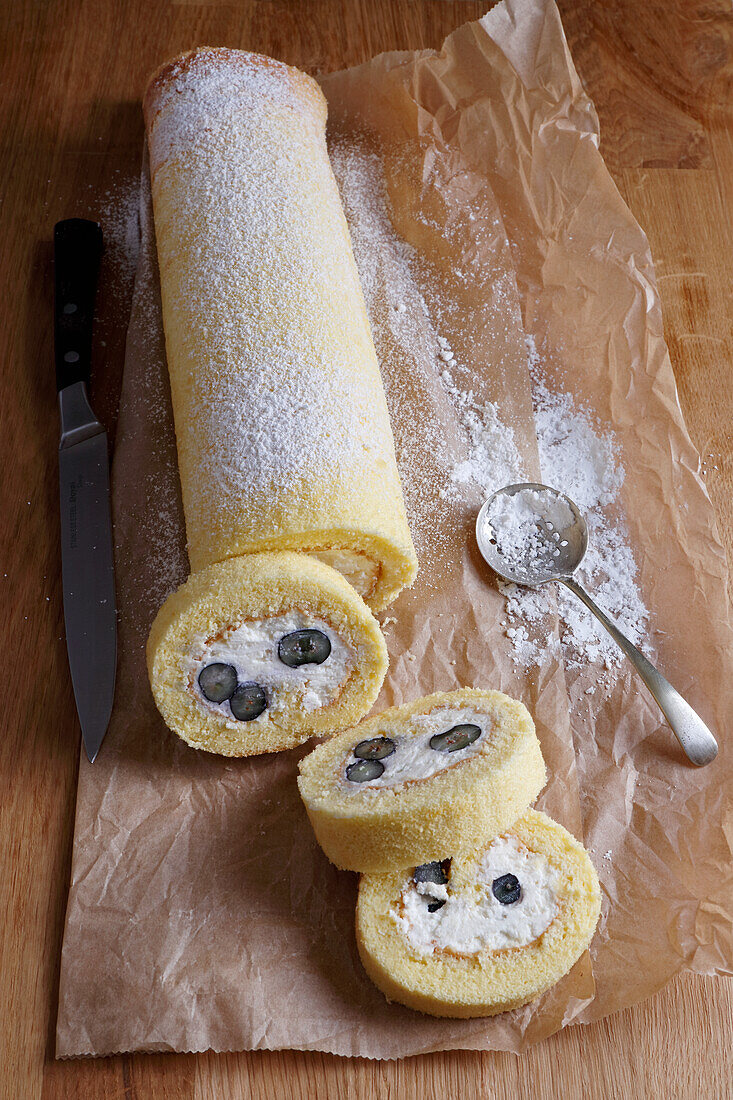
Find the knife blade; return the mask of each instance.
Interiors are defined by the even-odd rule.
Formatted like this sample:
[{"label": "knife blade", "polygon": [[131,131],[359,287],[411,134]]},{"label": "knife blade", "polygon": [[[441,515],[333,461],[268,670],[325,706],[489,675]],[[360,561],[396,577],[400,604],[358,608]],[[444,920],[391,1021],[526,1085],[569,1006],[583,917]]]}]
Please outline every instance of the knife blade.
[{"label": "knife blade", "polygon": [[92,322],[102,243],[101,228],[97,223],[83,219],[67,219],[56,224],[54,231],[55,300],[55,362],[61,426],[59,462],[63,600],[67,649],[75,699],[87,756],[93,763],[104,739],[112,709],[116,671],[117,625],[109,483],[108,445],[106,432],[90,407],[87,391],[91,368]]}]

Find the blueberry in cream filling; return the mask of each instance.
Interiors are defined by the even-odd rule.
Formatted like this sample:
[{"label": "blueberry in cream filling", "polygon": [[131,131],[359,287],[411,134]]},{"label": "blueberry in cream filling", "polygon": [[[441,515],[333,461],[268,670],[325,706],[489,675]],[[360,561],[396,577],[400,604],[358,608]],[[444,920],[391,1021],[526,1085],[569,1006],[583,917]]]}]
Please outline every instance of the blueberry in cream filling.
[{"label": "blueberry in cream filling", "polygon": [[184,671],[199,704],[207,710],[219,713],[226,725],[234,727],[240,722],[266,721],[285,707],[295,705],[309,713],[335,702],[357,663],[357,653],[329,624],[297,610],[286,614],[230,626],[213,638],[197,638],[184,660]]},{"label": "blueberry in cream filling", "polygon": [[435,751],[452,753],[457,752],[467,747],[478,739],[482,732],[480,726],[473,723],[461,723],[452,727],[443,733],[437,734],[430,738],[429,747]]},{"label": "blueberry in cream filling", "polygon": [[379,778],[382,774],[384,770],[384,766],[377,760],[358,760],[348,765],[346,772],[346,779],[353,783],[364,783]]},{"label": "blueberry in cream filling", "polygon": [[331,654],[331,643],[327,634],[323,631],[311,628],[293,631],[283,636],[278,643],[278,657],[281,662],[289,667],[296,668],[306,664],[323,664]]},{"label": "blueberry in cream filling", "polygon": [[267,706],[267,698],[265,692],[259,684],[252,682],[238,685],[230,700],[230,708],[234,717],[239,721],[251,721],[260,716],[265,710]]},{"label": "blueberry in cream filling", "polygon": [[515,875],[511,873],[507,873],[493,880],[491,885],[492,893],[499,903],[503,905],[511,905],[519,901],[522,895],[521,884]]},{"label": "blueberry in cream filling", "polygon": [[202,693],[209,702],[220,704],[230,699],[237,687],[237,669],[232,665],[219,662],[212,662],[201,669],[198,678],[198,684]]},{"label": "blueberry in cream filling", "polygon": [[236,668],[232,665],[216,662],[212,662],[201,669],[198,678],[199,689],[208,702],[222,704],[228,701],[232,715],[239,721],[252,721],[265,711],[267,704],[267,697],[261,686],[255,682],[239,683]]},{"label": "blueberry in cream filling", "polygon": [[353,751],[355,756],[360,759],[371,760],[380,760],[391,755],[395,752],[395,742],[390,738],[382,736],[360,741],[355,747]]},{"label": "blueberry in cream filling", "polygon": [[[358,742],[344,760],[340,775],[347,790],[392,788],[411,781],[426,779],[439,772],[475,755],[482,750],[491,722],[489,717],[470,708],[442,707],[425,714],[415,714],[410,718],[407,734],[392,730],[387,722],[380,736]],[[359,766],[368,760],[372,767]]]},{"label": "blueberry in cream filling", "polygon": [[385,767],[381,760],[394,754],[396,747],[395,742],[389,738],[381,736],[374,738],[360,741],[353,750],[353,756],[357,758],[346,767],[346,779],[351,783],[366,783],[377,779],[383,775]]},{"label": "blueberry in cream filling", "polygon": [[418,893],[425,897],[427,904],[428,912],[435,912],[445,904],[448,898],[447,885],[450,875],[451,859],[440,861],[433,861],[415,868],[413,875],[413,882]]},{"label": "blueberry in cream filling", "polygon": [[530,945],[545,932],[559,911],[558,898],[560,887],[559,875],[545,856],[528,850],[511,834],[494,840],[481,857],[474,880],[453,890],[450,883],[426,883],[416,878],[418,868],[412,878],[405,882],[398,905],[391,915],[412,947],[422,954],[446,951],[458,954],[472,955],[484,950],[498,951]]}]

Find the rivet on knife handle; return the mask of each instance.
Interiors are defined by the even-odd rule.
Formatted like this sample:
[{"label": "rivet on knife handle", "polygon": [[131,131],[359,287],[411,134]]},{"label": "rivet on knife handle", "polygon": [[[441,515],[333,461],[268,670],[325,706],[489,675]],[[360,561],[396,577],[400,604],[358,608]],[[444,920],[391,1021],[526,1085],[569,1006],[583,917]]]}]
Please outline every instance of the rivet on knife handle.
[{"label": "rivet on knife handle", "polygon": [[102,248],[102,232],[98,223],[84,219],[73,218],[58,222],[54,230],[55,306],[55,351],[57,391],[81,381],[88,384],[91,366],[92,324],[98,274]]}]

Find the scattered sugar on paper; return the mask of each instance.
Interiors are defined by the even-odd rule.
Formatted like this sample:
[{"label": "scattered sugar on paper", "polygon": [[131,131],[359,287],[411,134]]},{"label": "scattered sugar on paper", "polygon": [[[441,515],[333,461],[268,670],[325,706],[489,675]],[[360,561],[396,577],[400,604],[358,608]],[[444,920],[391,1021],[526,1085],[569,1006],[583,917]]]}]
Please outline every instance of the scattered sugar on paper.
[{"label": "scattered sugar on paper", "polygon": [[[590,411],[579,406],[570,394],[550,391],[542,372],[542,363],[533,338],[528,338],[529,362],[534,381],[533,392],[542,477],[545,482],[567,494],[577,503],[588,524],[589,542],[587,554],[577,574],[578,578],[590,591],[596,601],[633,643],[644,648],[649,616],[637,583],[637,568],[624,522],[610,519],[607,509],[617,503],[625,474],[619,455],[619,446],[611,430],[600,426]],[[600,662],[608,669],[620,666],[624,659],[618,647],[595,619],[573,595],[562,588],[558,595],[560,613],[565,625],[563,640],[576,655],[576,665],[582,659]]]},{"label": "scattered sugar on paper", "polygon": [[136,538],[119,548],[124,557],[124,568],[132,575],[146,577],[145,590],[139,594],[137,612],[146,625],[170,593],[184,581],[189,571],[185,547],[179,477],[175,446],[170,446],[174,430],[161,323],[161,312],[148,181],[145,177],[143,203],[138,203],[141,232],[140,264],[137,268],[131,327],[138,330],[138,345],[150,357],[137,365],[133,400],[145,408],[144,428],[145,438],[138,441],[138,446],[147,456],[144,473],[135,475]]},{"label": "scattered sugar on paper", "polygon": [[113,277],[130,283],[133,279],[137,263],[140,244],[140,223],[139,218],[140,196],[140,181],[138,176],[128,178],[119,176],[102,196],[99,212],[99,220],[103,234],[105,254],[111,268]]},{"label": "scattered sugar on paper", "polygon": [[[444,283],[424,255],[395,233],[381,155],[356,134],[331,138],[328,151],[341,194],[391,413],[408,519],[422,565],[430,562],[432,551],[446,542],[445,525],[435,523],[435,499],[460,501],[469,485],[478,481],[485,491],[517,479],[521,472],[521,462],[511,428],[502,421],[497,404],[480,400],[471,388],[472,368],[459,362],[442,328],[457,319],[457,304],[444,289]],[[498,326],[506,317],[503,276],[494,277],[483,310]],[[463,438],[463,457],[457,461],[446,441],[445,425],[436,411],[436,402],[447,407]],[[464,281],[487,278],[486,271],[452,270]],[[412,211],[417,220],[437,230],[442,229],[421,212]]]},{"label": "scattered sugar on paper", "polygon": [[[446,367],[441,373],[441,379],[447,393],[453,402],[468,438],[469,456],[455,465],[451,472],[451,481],[454,487],[474,482],[480,485],[487,496],[502,487],[518,480],[522,475],[522,462],[515,443],[513,430],[501,420],[497,404],[488,401],[481,403],[472,390],[462,390]],[[449,495],[445,489],[443,495]]]},{"label": "scattered sugar on paper", "polygon": [[[551,390],[543,376],[542,364],[532,337],[527,340],[529,365],[532,374],[534,410],[542,480],[568,495],[579,505],[589,527],[589,549],[576,575],[632,642],[644,648],[649,614],[637,586],[637,569],[625,527],[609,518],[607,509],[616,503],[625,476],[612,431],[602,428],[589,410],[578,405],[571,394]],[[504,485],[524,477],[511,428],[502,423],[497,406],[479,402],[471,391],[464,391],[455,383],[455,375],[446,368],[443,372],[444,383],[459,412],[470,442],[470,457],[453,467],[452,482],[457,487],[473,480],[487,495]],[[558,586],[557,597],[565,665],[579,668],[593,662],[609,673],[621,666],[624,658],[615,643],[585,607],[573,595]],[[538,642],[527,626],[545,623],[552,610],[551,589],[530,589],[508,584],[502,585],[507,601],[506,635],[511,640],[515,662],[528,667],[538,663],[553,638]]]},{"label": "scattered sugar on paper", "polygon": [[138,176],[130,177],[118,171],[114,175],[110,184],[100,198],[95,197],[94,214],[101,227],[104,241],[102,285],[107,288],[104,310],[97,319],[98,329],[97,337],[102,347],[117,339],[122,327],[128,321],[140,245],[140,181]]},{"label": "scattered sugar on paper", "polygon": [[[408,513],[418,552],[424,561],[441,529],[434,522],[434,495],[444,500],[478,485],[485,495],[526,476],[512,429],[502,418],[499,405],[479,399],[470,385],[471,369],[461,363],[441,329],[441,319],[451,315],[452,304],[441,299],[436,284],[430,284],[416,251],[393,230],[381,156],[354,137],[331,140],[329,151],[348,220],[357,265],[383,373],[393,422]],[[581,508],[589,525],[590,547],[579,575],[604,609],[637,644],[642,643],[649,615],[637,588],[636,568],[625,529],[609,520],[604,510],[616,502],[624,475],[612,434],[597,424],[589,411],[578,407],[571,394],[551,391],[543,377],[542,365],[533,340],[528,337],[527,352],[532,375],[536,425],[543,481],[567,493]],[[434,415],[418,420],[409,406],[412,396],[400,386],[400,371],[390,371],[390,359],[398,355],[418,365],[432,362],[465,436],[467,454],[455,462],[442,447],[440,425]],[[506,585],[507,613],[505,628],[516,663],[527,667],[540,662],[554,638],[537,637],[537,625],[546,623],[554,610],[551,590]],[[568,593],[558,592],[565,663],[579,667],[591,661],[613,670],[623,661],[619,650],[583,606]],[[426,438],[434,454],[432,469],[426,465]]]}]

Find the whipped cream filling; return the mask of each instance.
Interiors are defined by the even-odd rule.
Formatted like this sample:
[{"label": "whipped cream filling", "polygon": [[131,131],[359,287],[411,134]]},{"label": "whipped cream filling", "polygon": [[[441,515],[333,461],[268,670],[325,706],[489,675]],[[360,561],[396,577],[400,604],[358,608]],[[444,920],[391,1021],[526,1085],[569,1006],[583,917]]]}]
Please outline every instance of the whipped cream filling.
[{"label": "whipped cream filling", "polygon": [[[381,758],[379,762],[384,766],[384,772],[377,778],[364,782],[351,782],[346,777],[346,769],[358,760],[352,749],[342,762],[338,772],[346,790],[354,792],[376,789],[393,788],[407,782],[426,779],[480,753],[491,730],[491,720],[489,716],[470,707],[456,708],[441,707],[426,714],[415,714],[408,720],[407,729],[403,720],[394,723],[384,722],[374,736],[390,737],[395,743],[395,750],[390,756]],[[430,746],[430,738],[460,724],[471,724],[479,726],[482,732],[476,740],[464,748],[450,752],[436,750]],[[354,749],[360,741],[355,740]]]},{"label": "whipped cream filling", "polygon": [[[557,872],[545,857],[524,847],[513,835],[496,838],[483,855],[475,881],[453,892],[450,881],[446,886],[429,883],[415,883],[411,877],[404,885],[398,906],[390,914],[412,947],[421,954],[431,955],[438,951],[447,951],[455,954],[472,955],[484,950],[497,951],[527,946],[536,940],[547,930],[559,911],[560,878]],[[517,877],[521,890],[519,900],[510,904],[501,904],[492,892],[492,883],[508,873]],[[431,913],[427,906],[434,900],[444,900],[445,904]]]},{"label": "whipped cream filling", "polygon": [[[357,663],[357,653],[328,623],[298,611],[293,611],[283,615],[264,620],[251,621],[229,627],[221,638],[211,640],[201,637],[195,639],[183,662],[183,669],[198,703],[207,710],[221,715],[227,727],[236,728],[242,725],[231,713],[228,701],[218,704],[207,699],[199,688],[198,677],[203,668],[215,661],[231,665],[236,669],[239,683],[255,682],[264,689],[267,699],[267,710],[247,725],[266,723],[274,715],[297,700],[297,705],[306,712],[313,712],[331,703],[336,699]],[[300,629],[316,629],[326,634],[331,644],[331,652],[324,662],[291,667],[283,663],[278,657],[278,644],[284,635]]]},{"label": "whipped cream filling", "polygon": [[372,594],[376,586],[380,565],[362,552],[346,548],[338,548],[319,551],[310,551],[310,555],[335,569],[345,577],[360,596],[367,597]]}]

